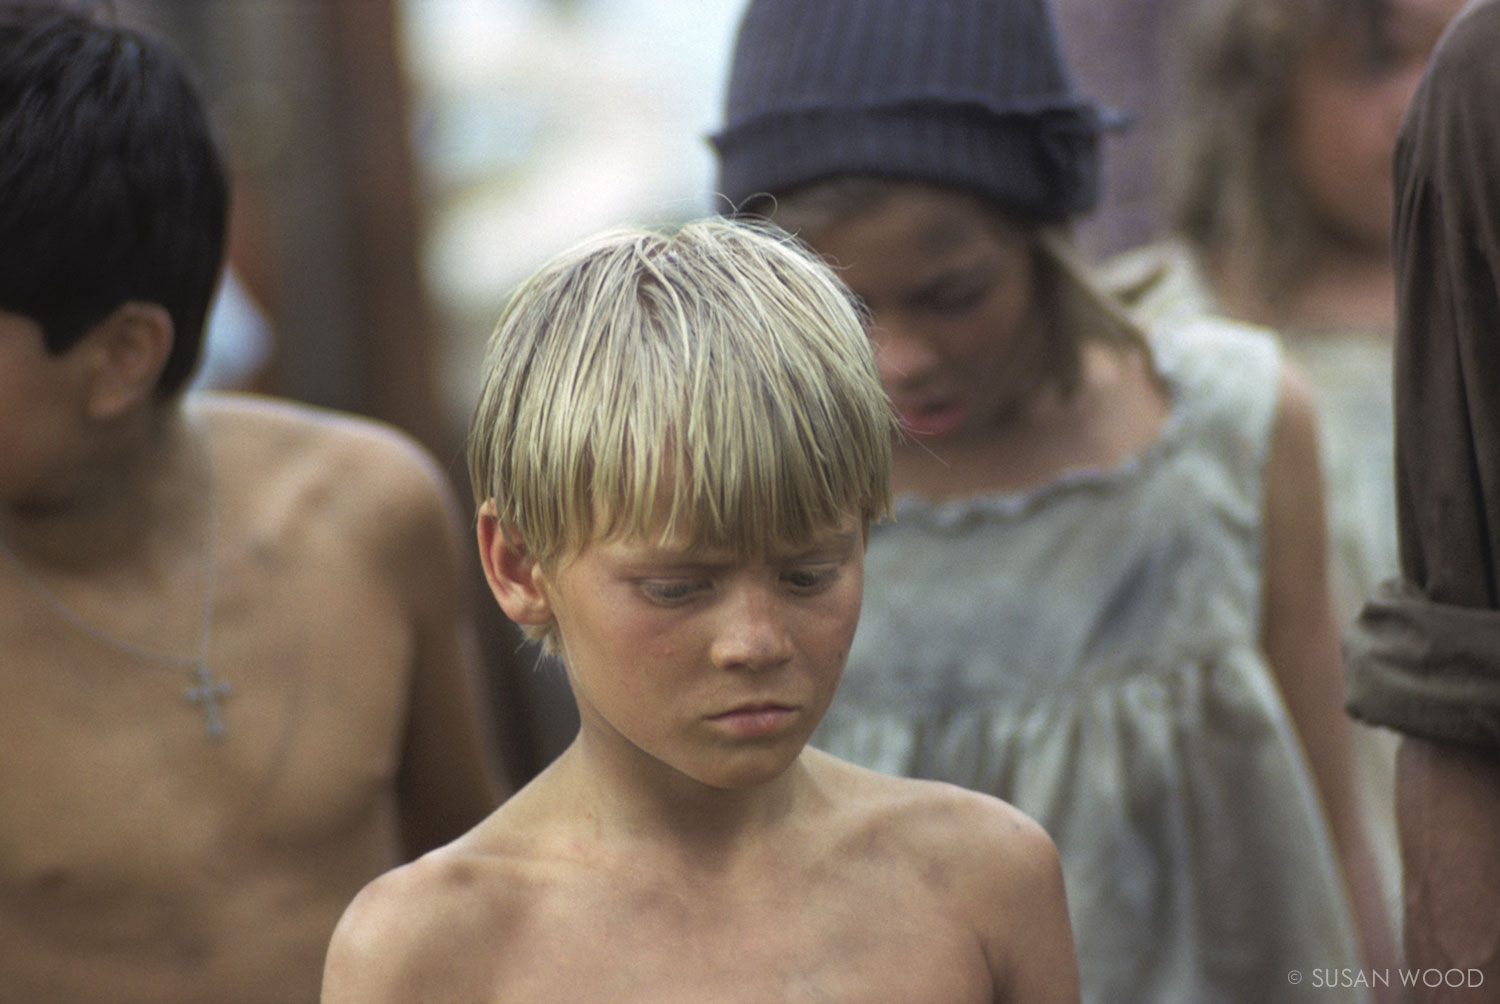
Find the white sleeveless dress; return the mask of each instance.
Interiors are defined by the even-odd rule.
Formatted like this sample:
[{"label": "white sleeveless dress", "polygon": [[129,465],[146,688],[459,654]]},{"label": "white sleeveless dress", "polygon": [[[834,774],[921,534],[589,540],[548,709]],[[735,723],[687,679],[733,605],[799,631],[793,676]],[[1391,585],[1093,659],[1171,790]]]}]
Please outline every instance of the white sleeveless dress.
[{"label": "white sleeveless dress", "polygon": [[[1307,379],[1317,411],[1330,544],[1330,582],[1341,632],[1346,633],[1381,583],[1400,575],[1395,490],[1393,371],[1393,330],[1375,328],[1298,328],[1278,332],[1286,356]],[[1106,281],[1146,322],[1220,312],[1196,256],[1186,242],[1170,240],[1124,253],[1105,266]],[[1369,841],[1379,871],[1389,919],[1399,937],[1403,920],[1400,852],[1394,800],[1397,733],[1356,721],[1354,727],[1356,777]]]},{"label": "white sleeveless dress", "polygon": [[1272,337],[1219,320],[1186,320],[1157,330],[1152,347],[1173,401],[1159,441],[1115,469],[1074,472],[1034,491],[939,502],[900,498],[896,522],[875,527],[867,554],[865,605],[842,688],[813,743],[837,755],[888,773],[943,780],[1002,797],[1037,819],[1057,842],[1063,865],[1086,1002],[1236,1002],[1365,1000],[1363,989],[1329,987],[1361,962],[1331,840],[1308,766],[1258,641],[1261,620],[1263,479],[1278,396],[1280,355]]}]

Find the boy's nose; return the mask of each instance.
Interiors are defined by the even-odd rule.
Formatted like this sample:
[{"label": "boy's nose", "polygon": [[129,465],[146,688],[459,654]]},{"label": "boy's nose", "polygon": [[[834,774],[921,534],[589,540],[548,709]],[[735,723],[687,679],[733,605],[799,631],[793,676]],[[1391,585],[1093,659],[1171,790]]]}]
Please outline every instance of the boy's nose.
[{"label": "boy's nose", "polygon": [[720,628],[712,646],[711,656],[716,666],[725,669],[764,669],[783,664],[792,657],[792,643],[784,621],[781,601],[771,589],[757,586],[738,589],[726,603]]}]

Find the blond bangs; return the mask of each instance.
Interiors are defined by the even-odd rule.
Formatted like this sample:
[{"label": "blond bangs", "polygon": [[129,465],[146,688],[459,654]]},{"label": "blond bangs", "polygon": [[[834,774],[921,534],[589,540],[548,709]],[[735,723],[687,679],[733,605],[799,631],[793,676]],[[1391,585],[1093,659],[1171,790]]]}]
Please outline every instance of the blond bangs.
[{"label": "blond bangs", "polygon": [[533,554],[546,563],[609,534],[661,534],[677,541],[749,554],[776,542],[800,541],[851,512],[869,522],[889,512],[889,452],[894,423],[857,313],[843,287],[814,256],[781,232],[765,226],[710,219],[687,225],[672,236],[636,231],[604,236],[553,261],[516,292],[491,339],[485,385],[471,428],[470,467],[477,503],[493,502],[500,521],[517,531]]}]

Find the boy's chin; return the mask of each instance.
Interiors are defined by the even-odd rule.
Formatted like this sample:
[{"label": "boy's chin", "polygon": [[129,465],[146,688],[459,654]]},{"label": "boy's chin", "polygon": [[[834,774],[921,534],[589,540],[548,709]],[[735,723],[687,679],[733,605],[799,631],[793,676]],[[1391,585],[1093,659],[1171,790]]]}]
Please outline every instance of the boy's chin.
[{"label": "boy's chin", "polygon": [[788,743],[783,746],[751,751],[738,751],[726,757],[716,758],[717,762],[678,766],[678,770],[707,787],[725,791],[745,791],[777,781],[791,769],[800,757],[805,745]]}]

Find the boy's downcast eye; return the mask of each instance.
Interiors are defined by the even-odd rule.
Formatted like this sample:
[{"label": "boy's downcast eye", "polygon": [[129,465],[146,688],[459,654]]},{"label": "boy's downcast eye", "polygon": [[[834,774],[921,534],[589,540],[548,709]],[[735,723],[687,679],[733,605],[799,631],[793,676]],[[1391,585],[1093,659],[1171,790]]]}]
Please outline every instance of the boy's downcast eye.
[{"label": "boy's downcast eye", "polygon": [[644,580],[638,583],[638,588],[646,597],[654,602],[665,605],[673,605],[683,603],[700,595],[711,587],[707,580],[698,578],[683,579]]},{"label": "boy's downcast eye", "polygon": [[838,568],[831,566],[824,567],[792,569],[782,574],[782,580],[794,590],[801,592],[817,592],[833,584],[838,575]]}]

